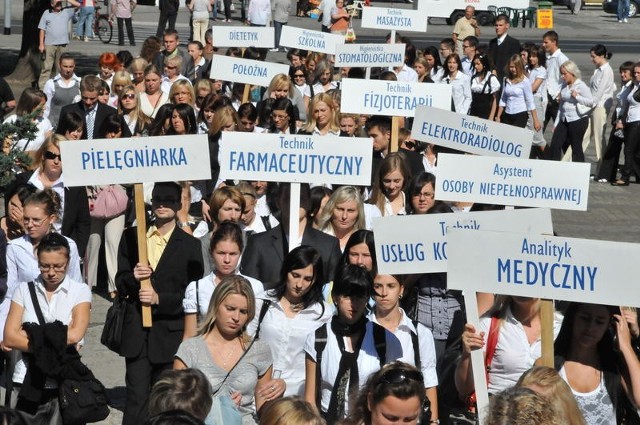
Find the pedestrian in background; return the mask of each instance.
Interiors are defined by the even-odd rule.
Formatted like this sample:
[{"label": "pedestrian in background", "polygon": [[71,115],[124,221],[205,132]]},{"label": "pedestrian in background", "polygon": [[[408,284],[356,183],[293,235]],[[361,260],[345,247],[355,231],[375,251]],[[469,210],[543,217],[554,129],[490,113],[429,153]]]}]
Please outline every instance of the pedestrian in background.
[{"label": "pedestrian in background", "polygon": [[212,4],[214,0],[192,0],[187,5],[188,8],[192,13],[191,17],[193,29],[193,40],[198,41],[204,45],[205,43],[205,34],[208,28],[209,18],[209,14],[212,12],[213,8]]},{"label": "pedestrian in background", "polygon": [[159,0],[159,4],[160,14],[156,33],[156,37],[162,38],[165,30],[165,28],[171,30],[175,30],[175,25],[177,18],[179,6],[179,0]]},{"label": "pedestrian in background", "polygon": [[118,30],[118,45],[123,46],[124,44],[124,27],[126,24],[127,35],[131,46],[136,46],[132,23],[132,14],[137,4],[135,0],[116,0],[111,3],[111,8],[110,15],[116,18]]},{"label": "pedestrian in background", "polygon": [[76,24],[74,34],[71,38],[81,40],[86,42],[94,38],[93,29],[93,24],[95,12],[95,4],[94,0],[82,0],[79,13],[78,21]]},{"label": "pedestrian in background", "polygon": [[617,7],[617,13],[618,23],[627,23],[629,19],[627,19],[630,15],[630,0],[618,0]]},{"label": "pedestrian in background", "polygon": [[288,0],[274,0],[273,5],[272,14],[275,33],[275,40],[274,49],[271,50],[272,52],[279,51],[285,52],[285,48],[280,48],[280,42],[282,27],[288,23],[288,18],[291,11],[291,2]]}]

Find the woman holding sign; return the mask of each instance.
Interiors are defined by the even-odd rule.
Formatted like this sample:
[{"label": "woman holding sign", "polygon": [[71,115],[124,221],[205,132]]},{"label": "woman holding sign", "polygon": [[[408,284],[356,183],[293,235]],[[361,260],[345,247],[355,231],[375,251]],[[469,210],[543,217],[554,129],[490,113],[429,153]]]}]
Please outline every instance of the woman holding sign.
[{"label": "woman holding sign", "polygon": [[634,407],[640,405],[640,363],[632,345],[632,336],[626,319],[622,316],[619,308],[593,304],[571,303],[566,312],[555,346],[556,365],[562,378],[568,383],[588,424],[608,424],[625,423],[624,413],[631,414],[637,419],[636,409],[629,406],[629,400]]}]

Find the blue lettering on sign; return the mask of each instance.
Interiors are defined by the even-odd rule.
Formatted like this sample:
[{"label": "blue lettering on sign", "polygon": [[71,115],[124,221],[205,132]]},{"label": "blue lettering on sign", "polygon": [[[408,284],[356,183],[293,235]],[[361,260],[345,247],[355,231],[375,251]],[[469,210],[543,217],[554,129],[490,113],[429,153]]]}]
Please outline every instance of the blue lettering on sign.
[{"label": "blue lettering on sign", "polygon": [[425,257],[424,248],[424,243],[411,244],[407,243],[408,244],[387,244],[381,245],[382,261],[387,263],[392,262],[403,262],[424,261]]},{"label": "blue lettering on sign", "polygon": [[533,185],[504,183],[481,182],[479,188],[479,194],[484,195],[506,197],[528,199],[547,200],[569,202],[580,205],[582,197],[582,190],[577,188]]},{"label": "blue lettering on sign", "polygon": [[474,184],[474,182],[470,181],[453,180],[449,179],[445,179],[442,183],[442,189],[444,192],[465,193],[472,193]]},{"label": "blue lettering on sign", "polygon": [[363,157],[351,155],[331,155],[300,153],[259,153],[233,150],[229,155],[229,170],[236,172],[264,172],[294,174],[316,174],[320,175],[357,176],[362,174]]},{"label": "blue lettering on sign", "polygon": [[234,63],[232,69],[232,73],[242,75],[249,76],[265,78],[267,77],[267,69],[265,66],[253,65],[249,65]]},{"label": "blue lettering on sign", "polygon": [[592,266],[578,265],[556,262],[551,263],[547,262],[516,259],[506,259],[498,258],[497,269],[497,283],[503,283],[517,285],[537,286],[542,287],[550,286],[556,289],[565,289],[574,291],[595,292],[596,278],[598,270],[598,266]]},{"label": "blue lettering on sign", "polygon": [[[500,139],[495,136],[479,134],[457,128],[449,127],[429,122],[423,122],[421,129],[421,134],[431,138],[447,141],[461,145],[464,145],[494,152],[509,156],[522,157],[522,146],[518,144]],[[478,131],[486,131],[486,129],[481,129]]]},{"label": "blue lettering on sign", "polygon": [[186,153],[182,147],[178,148],[158,148],[145,146],[144,148],[136,149],[96,150],[95,148],[81,153],[81,162],[83,170],[100,170],[115,169],[119,170],[137,168],[170,167],[188,165]]}]

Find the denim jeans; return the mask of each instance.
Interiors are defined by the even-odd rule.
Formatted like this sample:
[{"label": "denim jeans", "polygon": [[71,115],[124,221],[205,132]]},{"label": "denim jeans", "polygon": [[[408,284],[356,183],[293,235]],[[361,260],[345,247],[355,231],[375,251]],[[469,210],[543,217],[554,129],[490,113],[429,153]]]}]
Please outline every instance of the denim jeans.
[{"label": "denim jeans", "polygon": [[84,6],[86,7],[81,7],[77,24],[76,23],[75,34],[81,37],[93,37],[93,25],[95,9],[93,6]]},{"label": "denim jeans", "polygon": [[617,9],[617,18],[618,20],[622,20],[629,17],[630,1],[631,0],[618,0]]}]

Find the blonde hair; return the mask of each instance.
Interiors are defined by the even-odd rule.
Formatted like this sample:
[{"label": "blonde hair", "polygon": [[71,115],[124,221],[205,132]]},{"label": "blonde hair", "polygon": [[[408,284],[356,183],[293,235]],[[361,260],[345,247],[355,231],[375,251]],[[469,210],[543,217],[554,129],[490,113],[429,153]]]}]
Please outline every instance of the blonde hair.
[{"label": "blonde hair", "polygon": [[250,338],[246,330],[248,324],[252,321],[255,316],[255,296],[250,283],[247,279],[239,275],[231,275],[223,278],[220,283],[216,286],[210,302],[206,317],[197,331],[197,336],[202,336],[210,333],[213,329],[215,325],[217,311],[228,296],[234,294],[240,295],[246,298],[247,302],[247,320],[239,331],[238,336],[245,344],[249,342]]},{"label": "blonde hair", "polygon": [[363,204],[364,204],[363,198],[358,189],[353,186],[341,186],[332,193],[323,210],[321,211],[319,219],[319,230],[333,234],[335,233],[332,226],[333,211],[338,204],[340,204],[351,201],[356,201],[357,207],[358,217],[353,227],[352,232],[365,228],[365,217]]},{"label": "blonde hair", "polygon": [[526,387],[537,392],[546,398],[553,406],[558,413],[564,416],[564,424],[569,425],[586,425],[585,421],[569,385],[563,380],[555,369],[544,366],[535,366],[523,374],[516,385],[520,387]]},{"label": "blonde hair", "polygon": [[260,419],[260,425],[326,425],[325,420],[319,416],[310,404],[300,397],[295,396],[278,399],[264,406]]},{"label": "blonde hair", "polygon": [[[520,54],[515,54],[510,57],[506,67],[505,74],[508,75],[508,80],[514,83],[518,83],[524,80],[526,76],[525,72],[524,63]],[[509,68],[513,62],[515,66],[516,71],[514,76],[511,75]]]},{"label": "blonde hair", "polygon": [[309,105],[307,117],[307,122],[302,129],[303,132],[312,133],[317,125],[314,115],[314,110],[317,104],[321,102],[325,103],[331,111],[332,116],[329,122],[329,131],[335,132],[339,132],[339,124],[338,119],[339,111],[335,110],[334,98],[330,94],[324,93],[319,93],[314,96]]},{"label": "blonde hair", "polygon": [[116,85],[120,85],[125,86],[133,84],[130,73],[125,70],[119,70],[114,73],[110,90],[114,94]]},{"label": "blonde hair", "polygon": [[143,128],[149,124],[151,120],[147,115],[142,112],[141,107],[140,94],[132,83],[124,87],[118,97],[118,113],[123,114],[124,112],[122,108],[122,97],[129,92],[135,94],[136,98],[136,105],[132,111],[128,113],[131,118],[137,122],[136,127]]},{"label": "blonde hair", "polygon": [[488,414],[485,423],[488,425],[563,425],[564,423],[552,404],[544,397],[527,388],[517,387],[512,387],[494,396],[491,400]]},{"label": "blonde hair", "polygon": [[215,110],[214,116],[210,125],[209,135],[215,135],[221,131],[225,127],[232,124],[239,125],[239,118],[237,113],[232,106],[224,106]]},{"label": "blonde hair", "polygon": [[293,89],[295,88],[290,78],[287,74],[282,73],[280,74],[276,74],[272,79],[270,83],[266,92],[267,99],[273,91],[286,87],[288,88],[288,92],[287,97],[291,99],[293,96]]},{"label": "blonde hair", "polygon": [[189,105],[193,107],[194,106],[195,98],[194,89],[192,85],[189,81],[184,79],[181,79],[174,82],[171,86],[169,95],[169,99],[172,103],[176,104],[174,97],[177,91],[183,88],[186,88],[189,94],[190,98]]}]

